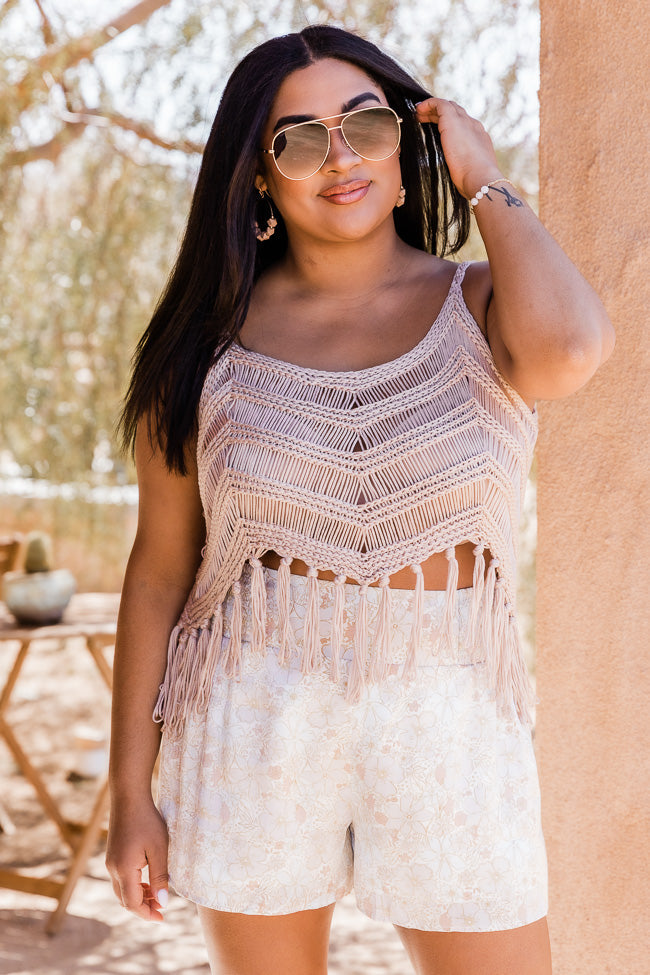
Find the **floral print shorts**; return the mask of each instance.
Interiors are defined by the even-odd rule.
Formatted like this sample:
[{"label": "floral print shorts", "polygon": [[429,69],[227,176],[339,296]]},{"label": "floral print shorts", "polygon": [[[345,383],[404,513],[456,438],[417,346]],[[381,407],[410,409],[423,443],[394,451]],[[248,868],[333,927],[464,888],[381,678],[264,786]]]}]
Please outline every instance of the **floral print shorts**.
[{"label": "floral print shorts", "polygon": [[[181,738],[172,742],[163,734],[157,804],[168,826],[170,883],[179,894],[202,906],[223,911],[267,915],[285,914],[329,905],[354,888],[358,907],[370,917],[421,930],[476,932],[512,929],[542,918],[547,912],[547,861],[541,825],[538,777],[530,729],[498,707],[483,664],[461,644],[422,661],[413,680],[401,678],[411,629],[412,590],[393,590],[392,673],[379,684],[368,684],[355,704],[345,699],[345,681],[334,683],[327,672],[302,675],[298,653],[286,665],[278,662],[275,602],[276,572],[265,568],[268,604],[267,651],[262,657],[249,652],[252,629],[249,574],[243,575],[243,667],[239,677],[226,677],[217,666],[207,713],[190,715]],[[429,591],[425,593],[424,641],[433,647],[445,606],[445,592]],[[307,578],[292,574],[290,584],[292,619],[299,647],[307,603]],[[358,586],[346,584],[344,676],[351,660]],[[333,584],[319,581],[322,649],[328,655],[327,631],[333,605]],[[457,632],[464,633],[473,590],[464,588],[456,593]],[[368,588],[369,621],[378,609],[380,589]],[[230,598],[225,609],[224,641],[229,639]]]}]

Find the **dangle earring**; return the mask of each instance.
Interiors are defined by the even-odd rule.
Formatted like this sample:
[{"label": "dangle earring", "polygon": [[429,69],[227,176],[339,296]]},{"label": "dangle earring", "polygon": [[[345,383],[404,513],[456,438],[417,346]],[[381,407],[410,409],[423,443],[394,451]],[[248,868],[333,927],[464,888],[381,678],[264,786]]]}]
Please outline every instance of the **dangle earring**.
[{"label": "dangle earring", "polygon": [[398,208],[404,205],[405,201],[406,193],[405,189],[403,185],[401,185],[400,188],[396,203],[395,202],[395,207]]},{"label": "dangle earring", "polygon": [[[268,200],[270,211],[270,216],[263,231],[257,221],[254,222],[255,234],[258,241],[263,242],[269,239],[274,234],[277,223],[274,213],[270,196],[269,195]],[[265,191],[258,187],[258,191],[262,200],[267,196]]]}]

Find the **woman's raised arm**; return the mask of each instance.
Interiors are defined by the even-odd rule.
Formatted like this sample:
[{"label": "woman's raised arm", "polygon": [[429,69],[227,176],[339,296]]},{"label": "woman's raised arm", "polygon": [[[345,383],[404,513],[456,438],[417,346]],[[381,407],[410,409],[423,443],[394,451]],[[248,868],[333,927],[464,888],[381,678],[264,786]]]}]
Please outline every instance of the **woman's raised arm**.
[{"label": "woman's raised arm", "polygon": [[454,102],[432,97],[417,105],[418,120],[438,124],[446,161],[454,184],[467,199],[475,199],[482,186],[495,182],[474,206],[475,217],[488,254],[488,264],[478,269],[479,310],[497,368],[526,401],[564,397],[584,385],[614,349],[615,331],[596,293],[523,199],[521,194],[501,174],[490,138],[482,125]]}]

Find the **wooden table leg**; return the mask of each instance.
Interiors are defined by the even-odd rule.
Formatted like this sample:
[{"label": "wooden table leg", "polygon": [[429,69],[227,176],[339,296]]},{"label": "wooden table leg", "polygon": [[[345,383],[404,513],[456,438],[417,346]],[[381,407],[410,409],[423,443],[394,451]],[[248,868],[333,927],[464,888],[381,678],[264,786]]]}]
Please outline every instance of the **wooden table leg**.
[{"label": "wooden table leg", "polygon": [[[56,933],[63,922],[72,893],[100,837],[109,800],[108,779],[104,779],[98,789],[89,821],[81,827],[80,834],[64,819],[55,800],[50,794],[41,776],[21,747],[4,715],[9,704],[11,695],[19,676],[32,641],[40,637],[51,638],[51,633],[31,632],[28,638],[22,635],[16,638],[20,643],[20,647],[0,695],[0,737],[4,739],[26,778],[33,786],[46,813],[56,824],[64,840],[74,851],[63,881],[31,876],[12,870],[0,869],[0,886],[49,897],[57,901],[57,906],[48,919],[46,930],[48,934]],[[67,634],[71,637],[82,636],[100,674],[108,688],[112,688],[112,669],[103,652],[106,647],[114,644],[114,632],[85,632]],[[11,821],[6,819],[7,827],[11,829]]]},{"label": "wooden table leg", "polygon": [[57,826],[62,837],[72,850],[76,850],[79,846],[79,839],[71,830],[61,813],[57,804],[50,794],[44,783],[40,774],[32,764],[20,745],[6,721],[0,713],[0,733],[8,747],[13,754],[26,779],[30,782],[37,794],[41,804],[51,819]]},{"label": "wooden table leg", "polygon": [[31,644],[31,639],[21,639],[19,649],[0,696],[0,736],[4,738],[18,765],[25,776],[35,789],[42,805],[57,826],[65,842],[74,850],[78,846],[77,839],[69,828],[60,813],[57,805],[47,789],[41,777],[21,747],[4,717],[4,713],[8,708],[13,690],[18,679]]},{"label": "wooden table leg", "polygon": [[84,870],[101,832],[105,813],[108,808],[109,798],[108,780],[106,779],[101,786],[97,795],[91,816],[85,829],[79,847],[75,853],[69,868],[59,897],[57,906],[47,922],[46,929],[47,934],[55,934],[59,929],[64,918],[68,904],[77,883]]},{"label": "wooden table leg", "polygon": [[115,641],[114,637],[92,635],[87,637],[87,647],[94,660],[97,667],[109,690],[112,691],[113,677],[112,667],[107,661],[104,655],[103,651],[105,647],[114,645]]},{"label": "wooden table leg", "polygon": [[4,804],[0,800],[0,832],[8,836],[15,834],[16,828]]},{"label": "wooden table leg", "polygon": [[4,888],[46,897],[57,900],[60,896],[63,888],[63,883],[47,877],[35,877],[31,875],[18,872],[14,870],[0,869],[0,888]]},{"label": "wooden table leg", "polygon": [[2,714],[8,705],[13,689],[18,678],[31,643],[31,639],[22,639],[20,642],[20,647],[13,664],[10,672],[6,679],[4,687],[0,696],[0,714]]}]

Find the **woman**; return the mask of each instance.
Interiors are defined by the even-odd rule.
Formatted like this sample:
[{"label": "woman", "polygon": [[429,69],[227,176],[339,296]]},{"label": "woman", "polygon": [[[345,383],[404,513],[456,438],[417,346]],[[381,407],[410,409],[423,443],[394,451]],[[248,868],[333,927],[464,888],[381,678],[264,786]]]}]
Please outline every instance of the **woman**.
[{"label": "woman", "polygon": [[[197,905],[213,971],[240,975],[324,975],[333,903],[353,886],[362,911],[395,924],[416,971],[433,975],[549,975],[546,864],[530,725],[530,692],[518,642],[514,604],[517,518],[536,434],[535,400],[564,397],[583,385],[613,350],[614,333],[598,298],[500,171],[487,133],[456,104],[431,96],[378,48],[347,32],[323,26],[272,40],[253,50],[232,73],[207,145],[181,252],[163,298],[139,347],[124,416],[126,440],[134,443],[141,497],[138,530],[124,585],[117,641],[111,768],[112,809],[107,862],[118,899],[139,917],[161,920],[169,882]],[[447,259],[466,239],[472,206],[489,262],[458,266]],[[161,736],[152,718],[163,723],[158,810],[149,787]]]}]

